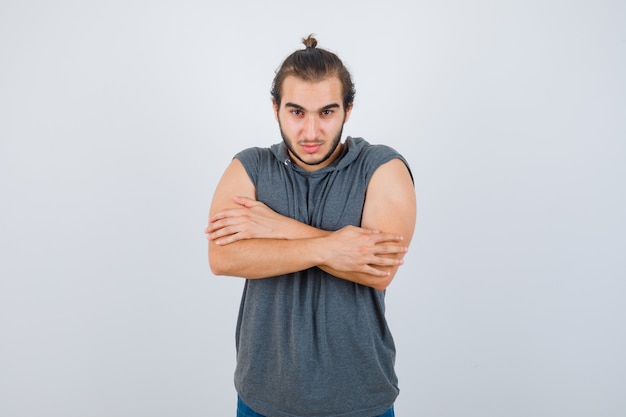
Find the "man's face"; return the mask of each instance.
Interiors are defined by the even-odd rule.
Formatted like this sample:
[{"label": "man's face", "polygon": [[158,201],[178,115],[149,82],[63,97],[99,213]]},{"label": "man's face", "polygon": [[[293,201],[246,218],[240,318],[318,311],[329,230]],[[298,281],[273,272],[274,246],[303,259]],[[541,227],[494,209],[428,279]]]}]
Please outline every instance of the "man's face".
[{"label": "man's face", "polygon": [[341,151],[340,143],[343,125],[348,119],[351,109],[344,109],[341,83],[338,77],[334,76],[318,82],[308,82],[294,76],[288,76],[283,82],[281,91],[282,95],[280,108],[274,103],[275,114],[284,141],[294,162],[307,171],[311,172],[327,166],[337,158]]}]

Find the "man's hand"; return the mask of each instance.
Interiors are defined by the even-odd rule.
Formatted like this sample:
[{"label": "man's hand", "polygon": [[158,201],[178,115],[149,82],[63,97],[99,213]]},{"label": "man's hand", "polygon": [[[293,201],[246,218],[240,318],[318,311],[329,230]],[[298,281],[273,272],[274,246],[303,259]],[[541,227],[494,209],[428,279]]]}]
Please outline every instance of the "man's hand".
[{"label": "man's hand", "polygon": [[288,217],[280,215],[261,202],[249,198],[234,196],[233,201],[238,204],[240,208],[231,208],[220,211],[209,219],[209,225],[205,230],[208,239],[212,241],[217,245],[226,245],[240,240],[258,238],[288,239],[297,237],[296,234],[302,224]]},{"label": "man's hand", "polygon": [[325,266],[335,271],[364,273],[377,277],[384,277],[389,276],[391,272],[375,268],[382,266],[397,266],[403,263],[401,258],[391,257],[387,255],[404,254],[409,249],[399,243],[404,239],[401,235],[387,233],[351,226],[347,226],[326,236],[322,245],[324,252],[321,268]]}]

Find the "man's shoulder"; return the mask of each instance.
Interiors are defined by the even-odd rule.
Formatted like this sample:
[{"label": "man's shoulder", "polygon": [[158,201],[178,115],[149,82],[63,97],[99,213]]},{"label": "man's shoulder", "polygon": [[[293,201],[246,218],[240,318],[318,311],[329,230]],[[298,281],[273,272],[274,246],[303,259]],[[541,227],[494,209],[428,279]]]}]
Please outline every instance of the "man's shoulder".
[{"label": "man's shoulder", "polygon": [[399,152],[389,145],[377,143],[371,143],[363,138],[361,137],[349,137],[345,140],[349,147],[360,153],[381,154],[393,154],[400,155]]},{"label": "man's shoulder", "polygon": [[384,144],[370,143],[361,138],[348,138],[355,154],[355,160],[358,161],[358,166],[365,167],[367,171],[373,174],[380,166],[394,159],[398,159],[404,163],[411,173],[410,167],[406,159],[396,149],[389,145]]},{"label": "man's shoulder", "polygon": [[349,137],[346,142],[349,149],[354,153],[356,158],[374,163],[380,163],[385,162],[391,159],[398,158],[403,159],[402,155],[397,150],[390,146],[385,144],[371,143],[362,138],[358,137],[357,138]]},{"label": "man's shoulder", "polygon": [[235,158],[242,160],[253,160],[272,159],[277,158],[280,153],[280,144],[276,144],[268,147],[252,147],[246,148],[242,150],[235,154]]}]

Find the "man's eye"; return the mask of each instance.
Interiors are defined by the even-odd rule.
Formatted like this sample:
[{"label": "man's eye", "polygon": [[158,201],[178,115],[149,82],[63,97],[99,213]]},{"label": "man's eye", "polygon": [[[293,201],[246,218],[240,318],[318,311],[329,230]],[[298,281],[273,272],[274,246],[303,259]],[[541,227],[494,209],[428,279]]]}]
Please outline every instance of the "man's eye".
[{"label": "man's eye", "polygon": [[333,114],[333,110],[323,110],[321,113],[322,116],[329,116]]}]

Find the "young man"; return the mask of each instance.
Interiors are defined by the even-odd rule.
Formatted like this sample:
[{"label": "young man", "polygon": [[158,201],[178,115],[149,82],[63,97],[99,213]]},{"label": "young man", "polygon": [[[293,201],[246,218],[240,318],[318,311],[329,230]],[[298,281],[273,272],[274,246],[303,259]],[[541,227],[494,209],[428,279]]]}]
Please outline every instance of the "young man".
[{"label": "young man", "polygon": [[412,177],[405,160],[394,149],[381,145],[371,145],[362,139],[349,137],[342,143],[342,130],[351,113],[355,91],[349,72],[335,54],[317,47],[317,41],[310,36],[303,40],[306,47],[288,56],[274,77],[272,92],[273,109],[284,141],[269,148],[249,148],[237,154],[221,178],[212,201],[207,229],[209,262],[213,274],[246,278],[236,330],[237,364],[235,374],[235,386],[239,396],[238,417],[266,416],[271,417],[360,417],[393,416],[393,405],[399,391],[394,370],[395,346],[384,316],[385,290],[394,277],[411,240],[415,224],[416,202]]}]

